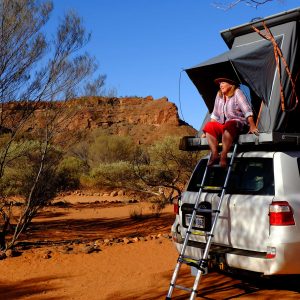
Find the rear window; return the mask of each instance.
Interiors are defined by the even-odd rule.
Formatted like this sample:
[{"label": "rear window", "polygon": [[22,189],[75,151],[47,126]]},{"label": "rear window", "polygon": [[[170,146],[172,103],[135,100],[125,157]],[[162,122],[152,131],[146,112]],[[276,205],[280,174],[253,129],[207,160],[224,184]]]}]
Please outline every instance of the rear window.
[{"label": "rear window", "polygon": [[[230,177],[228,182],[227,193],[232,194],[244,194],[267,195],[274,195],[274,183],[273,158],[236,158],[233,165]],[[203,191],[214,192],[214,188],[222,187],[224,184],[227,170],[222,168],[208,168],[206,179],[203,187]],[[208,161],[203,158],[197,166],[188,185],[187,191],[198,192],[201,185],[204,172]]]}]

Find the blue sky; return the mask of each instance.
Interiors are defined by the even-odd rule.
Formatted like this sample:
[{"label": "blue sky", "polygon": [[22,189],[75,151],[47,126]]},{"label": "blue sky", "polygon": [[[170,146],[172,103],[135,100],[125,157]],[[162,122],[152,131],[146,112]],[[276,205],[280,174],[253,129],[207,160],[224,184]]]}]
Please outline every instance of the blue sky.
[{"label": "blue sky", "polygon": [[216,8],[213,4],[217,2],[222,3],[228,3],[234,1],[194,0],[54,0],[54,10],[51,21],[52,25],[67,11],[71,9],[76,11],[82,18],[87,31],[91,32],[92,38],[85,50],[95,57],[99,66],[100,73],[107,75],[106,89],[116,89],[117,97],[132,96],[146,97],[150,95],[157,99],[165,96],[178,107],[181,118],[198,130],[207,111],[206,107],[196,89],[187,76],[182,70],[193,66],[227,50],[227,46],[220,35],[220,31],[246,23],[257,17],[265,17],[295,8],[300,7],[300,0],[274,0],[255,9],[242,3],[227,11]]}]

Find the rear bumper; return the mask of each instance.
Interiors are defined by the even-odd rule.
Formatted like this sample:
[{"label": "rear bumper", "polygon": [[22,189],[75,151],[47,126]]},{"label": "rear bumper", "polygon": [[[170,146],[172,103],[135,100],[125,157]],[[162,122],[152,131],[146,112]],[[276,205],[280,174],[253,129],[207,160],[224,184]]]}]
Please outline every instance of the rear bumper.
[{"label": "rear bumper", "polygon": [[265,275],[285,275],[300,274],[300,263],[299,259],[300,247],[300,243],[295,243],[289,244],[284,243],[271,246],[276,250],[276,256],[273,258],[263,258],[248,256],[246,256],[229,253],[226,256],[226,261],[229,266],[241,269],[253,271],[262,273]]},{"label": "rear bumper", "polygon": [[[231,248],[213,244],[210,250],[210,255],[223,256],[227,265],[230,267],[254,272],[261,273],[264,275],[295,274],[300,274],[300,260],[298,259],[300,251],[300,241],[299,243],[287,244],[281,243],[283,244],[270,245],[276,249],[276,256],[273,258],[266,258],[267,252],[260,252]],[[190,241],[187,246],[185,254],[194,258],[197,259],[201,258],[205,244],[200,242]],[[180,234],[172,230],[173,241],[178,252],[181,251],[183,240]]]}]

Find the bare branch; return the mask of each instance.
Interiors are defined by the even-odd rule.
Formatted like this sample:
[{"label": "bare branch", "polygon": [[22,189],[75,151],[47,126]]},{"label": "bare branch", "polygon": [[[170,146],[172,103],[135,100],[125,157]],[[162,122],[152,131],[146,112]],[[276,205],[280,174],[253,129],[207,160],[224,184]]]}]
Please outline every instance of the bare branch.
[{"label": "bare branch", "polygon": [[[9,186],[14,184],[23,194],[26,198],[25,204],[22,208],[15,229],[12,240],[8,243],[8,247],[12,246],[40,208],[47,204],[56,191],[55,189],[50,189],[61,153],[58,149],[67,143],[67,138],[62,139],[61,134],[74,114],[71,110],[63,113],[59,103],[50,103],[55,100],[68,100],[71,91],[75,91],[90,76],[96,71],[97,66],[90,55],[82,51],[84,47],[90,40],[90,34],[86,32],[81,19],[72,11],[65,14],[57,28],[56,34],[53,39],[48,39],[43,29],[50,17],[53,8],[52,1],[22,0],[0,0],[0,136],[0,196],[5,196]],[[38,115],[43,122],[43,126],[30,135],[29,125]],[[105,78],[102,74],[96,81],[93,88],[98,89],[103,87]],[[24,168],[23,174],[19,174],[18,180],[12,174],[15,167]]]},{"label": "bare branch", "polygon": [[[275,0],[237,0],[233,1],[226,1],[229,3],[219,2],[213,2],[213,6],[214,6],[219,9],[225,10],[225,11],[229,10],[242,3],[246,5],[257,9],[259,5],[260,6],[266,4],[266,3],[274,1]],[[277,1],[281,2],[283,1],[279,0]]]}]

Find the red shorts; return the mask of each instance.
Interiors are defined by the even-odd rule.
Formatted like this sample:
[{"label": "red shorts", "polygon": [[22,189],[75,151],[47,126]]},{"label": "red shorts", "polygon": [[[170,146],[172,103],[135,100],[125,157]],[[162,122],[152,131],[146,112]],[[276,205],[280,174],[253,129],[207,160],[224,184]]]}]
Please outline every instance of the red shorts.
[{"label": "red shorts", "polygon": [[203,129],[203,132],[208,133],[213,136],[217,139],[221,139],[223,133],[226,129],[229,132],[233,139],[234,139],[241,133],[243,129],[243,125],[239,122],[234,120],[230,121],[228,121],[223,124],[222,124],[218,122],[207,122]]}]

